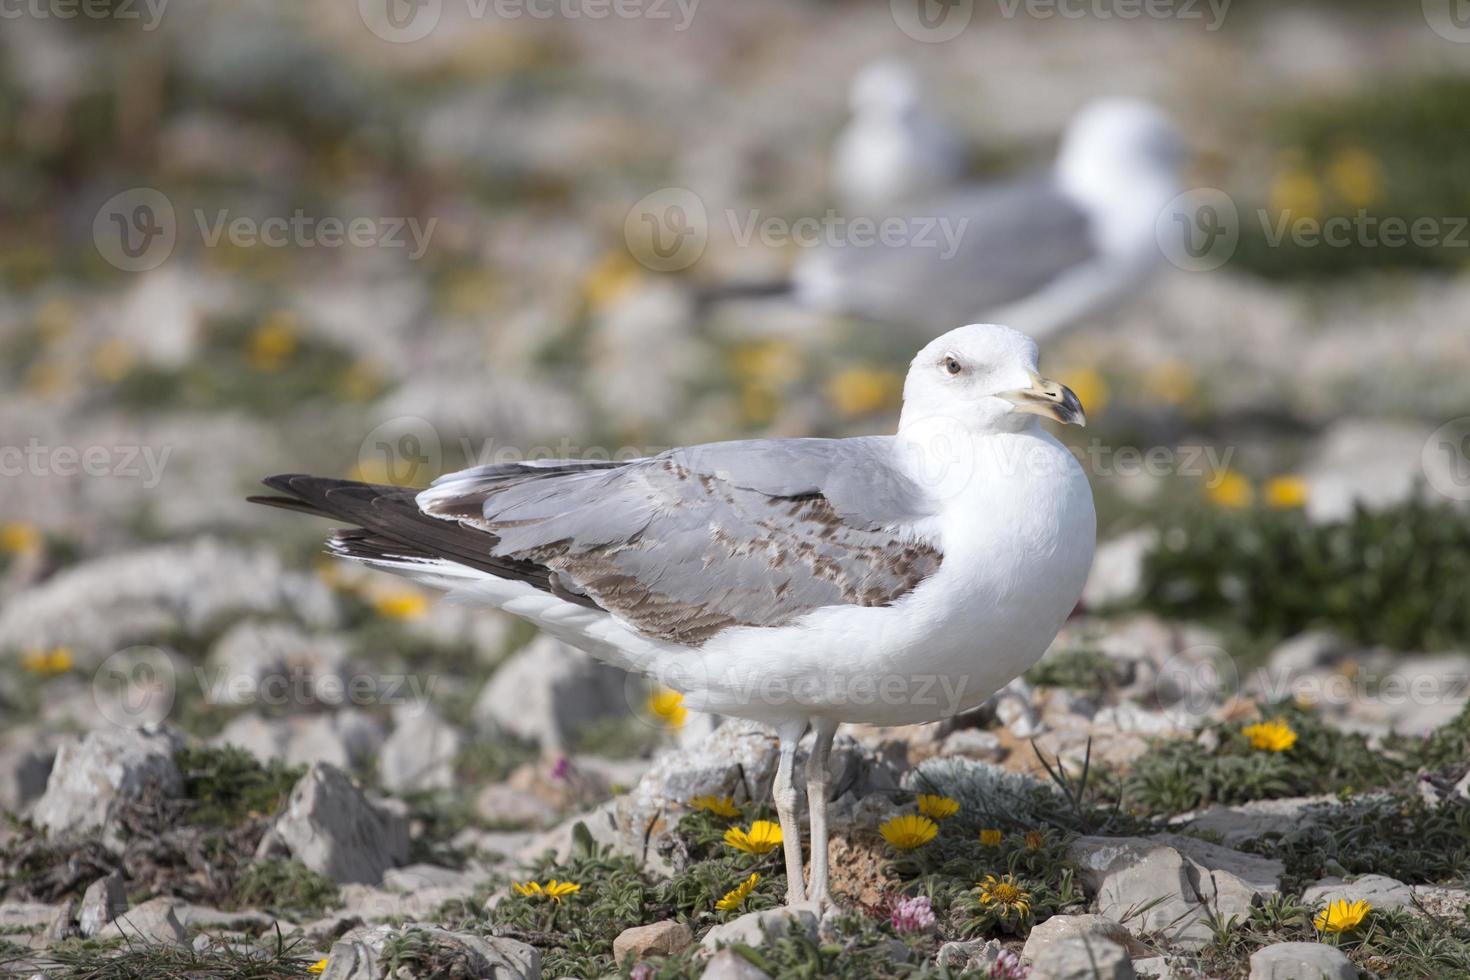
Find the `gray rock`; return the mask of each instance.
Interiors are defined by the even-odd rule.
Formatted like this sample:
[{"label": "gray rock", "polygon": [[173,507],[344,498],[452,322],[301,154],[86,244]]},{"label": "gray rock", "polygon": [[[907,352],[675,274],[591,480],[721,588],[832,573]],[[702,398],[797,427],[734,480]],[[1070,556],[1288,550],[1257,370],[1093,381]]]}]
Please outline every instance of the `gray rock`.
[{"label": "gray rock", "polygon": [[651,956],[664,956],[681,951],[693,943],[692,933],[686,925],[672,920],[666,920],[645,925],[632,927],[625,930],[616,937],[613,944],[613,961],[620,965],[631,959],[635,962]]},{"label": "gray rock", "polygon": [[1267,669],[1271,680],[1278,682],[1318,668],[1329,666],[1347,647],[1341,637],[1329,630],[1313,630],[1292,636],[1274,649],[1268,659]]},{"label": "gray rock", "polygon": [[1328,795],[1255,801],[1234,805],[1217,804],[1195,814],[1187,814],[1180,819],[1196,831],[1218,835],[1227,847],[1259,837],[1268,832],[1292,832],[1315,822],[1314,809],[1335,801],[1335,797]]},{"label": "gray rock", "polygon": [[1338,948],[1319,943],[1303,942],[1283,942],[1263,947],[1251,955],[1249,980],[1357,980],[1359,973],[1347,956]]},{"label": "gray rock", "polygon": [[425,707],[419,710],[399,712],[393,733],[383,744],[378,758],[380,779],[384,787],[391,792],[400,793],[449,788],[455,785],[454,762],[463,744],[463,738],[459,731]]},{"label": "gray rock", "polygon": [[58,920],[69,913],[69,907],[67,903],[54,904],[23,902],[0,903],[0,934],[11,938],[14,942],[40,948],[49,945],[48,934],[53,931]]},{"label": "gray rock", "polygon": [[294,766],[324,763],[347,769],[365,765],[384,743],[384,732],[378,721],[357,707],[334,711],[282,718],[267,718],[254,713],[239,716],[231,720],[214,740],[216,745],[234,745],[247,750],[263,762],[277,759]]},{"label": "gray rock", "polygon": [[1142,584],[1144,558],[1157,542],[1158,532],[1153,528],[1140,528],[1098,545],[1082,597],[1083,603],[1090,608],[1106,606],[1126,601],[1138,592]]},{"label": "gray rock", "polygon": [[771,980],[770,976],[734,950],[727,949],[716,953],[711,957],[701,976],[701,980]]},{"label": "gray rock", "polygon": [[454,932],[430,926],[399,926],[385,925],[353,930],[332,946],[327,965],[322,975],[325,980],[385,980],[387,965],[383,959],[384,948],[391,939],[411,932],[442,952],[444,958],[456,960],[466,975],[504,980],[540,980],[540,951],[534,947],[514,940]]},{"label": "gray rock", "polygon": [[90,885],[83,896],[78,914],[79,930],[82,936],[90,938],[94,936],[129,908],[123,878],[120,872],[113,872]]},{"label": "gray rock", "polygon": [[536,742],[548,751],[564,751],[574,742],[578,732],[604,717],[628,714],[631,708],[627,691],[628,675],[623,671],[601,663],[544,633],[511,657],[498,669],[483,689],[473,709],[474,722],[485,730],[507,732]]},{"label": "gray rock", "polygon": [[149,942],[188,944],[188,935],[176,912],[177,900],[165,896],[161,896],[145,902],[129,910],[101,930],[98,935],[101,939],[118,938]]},{"label": "gray rock", "polygon": [[1133,960],[1134,973],[1141,978],[1155,978],[1155,980],[1173,980],[1174,974],[1165,956],[1152,956]]},{"label": "gray rock", "polygon": [[492,825],[502,827],[544,827],[556,820],[557,815],[546,803],[524,789],[507,782],[485,785],[476,796],[475,807],[480,817]]},{"label": "gray rock", "polygon": [[936,956],[936,963],[956,971],[977,971],[988,973],[990,968],[996,961],[1004,948],[997,940],[978,940],[952,941],[942,944]]},{"label": "gray rock", "polygon": [[1027,739],[1035,737],[1045,730],[1039,715],[1032,702],[1032,689],[1022,678],[1015,678],[992,698],[995,715],[1010,731],[1016,738]]},{"label": "gray rock", "polygon": [[1303,890],[1302,903],[1314,908],[1342,899],[1351,902],[1364,900],[1374,907],[1382,909],[1395,908],[1411,904],[1413,897],[1413,888],[1403,883],[1383,875],[1370,874],[1361,876],[1350,882],[1334,877],[1324,878]]},{"label": "gray rock", "polygon": [[1455,462],[1439,454],[1424,455],[1422,450],[1432,431],[1425,426],[1373,419],[1345,418],[1333,424],[1320,438],[1311,459],[1304,465],[1302,474],[1310,489],[1305,511],[1312,521],[1325,522],[1347,518],[1356,502],[1376,511],[1408,499],[1425,478],[1425,463],[1431,461],[1441,468],[1431,477],[1445,480]]},{"label": "gray rock", "polygon": [[212,649],[206,675],[212,703],[236,707],[268,705],[277,708],[307,710],[323,705],[340,706],[345,697],[345,675],[349,667],[346,639],[329,635],[310,635],[291,624],[250,619],[240,622],[224,634]]},{"label": "gray rock", "polygon": [[1058,940],[1046,947],[1032,964],[1028,980],[1133,980],[1136,975],[1127,951],[1115,942],[1094,936],[1084,935],[1072,935]]},{"label": "gray rock", "polygon": [[389,868],[406,861],[409,844],[407,824],[401,815],[369,800],[351,777],[330,764],[315,764],[293,788],[285,809],[274,825],[273,833],[298,861],[338,883],[378,883]]},{"label": "gray rock", "polygon": [[1100,914],[1079,914],[1075,915],[1056,915],[1035,926],[1028,936],[1022,951],[1023,958],[1031,963],[1041,959],[1051,948],[1060,943],[1079,936],[1089,939],[1112,942],[1128,950],[1131,955],[1141,955],[1148,950],[1133,938],[1124,927],[1114,920]]},{"label": "gray rock", "polygon": [[183,781],[173,757],[180,745],[178,734],[169,729],[104,729],[62,743],[43,796],[36,804],[32,817],[36,825],[52,835],[79,834],[105,829],[104,839],[113,847],[121,844],[107,827],[120,805],[142,798],[145,794],[178,795]]},{"label": "gray rock", "polygon": [[956,755],[991,762],[999,762],[1004,758],[1006,751],[997,735],[987,730],[975,728],[968,728],[954,731],[942,741],[939,755]]},{"label": "gray rock", "polygon": [[1069,846],[1069,853],[1079,867],[1079,877],[1087,891],[1096,896],[1099,913],[1124,924],[1136,935],[1156,935],[1183,948],[1198,948],[1210,942],[1209,914],[1244,915],[1259,896],[1279,891],[1282,863],[1177,835],[1160,835],[1154,838],[1080,837]]},{"label": "gray rock", "polygon": [[786,934],[792,923],[796,923],[813,937],[817,934],[819,919],[815,906],[787,906],[751,912],[711,928],[702,941],[703,948],[714,952],[724,946],[738,944],[759,947]]},{"label": "gray rock", "polygon": [[45,792],[57,750],[55,741],[30,728],[13,729],[0,748],[0,810],[23,814]]}]

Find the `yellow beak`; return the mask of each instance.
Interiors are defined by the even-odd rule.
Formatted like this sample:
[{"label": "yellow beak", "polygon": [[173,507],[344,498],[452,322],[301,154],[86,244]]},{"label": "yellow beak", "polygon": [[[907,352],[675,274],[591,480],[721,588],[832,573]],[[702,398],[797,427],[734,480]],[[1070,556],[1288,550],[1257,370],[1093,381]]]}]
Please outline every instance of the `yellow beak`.
[{"label": "yellow beak", "polygon": [[1031,372],[1032,384],[1027,388],[1001,393],[996,396],[1012,403],[1019,412],[1034,414],[1055,420],[1063,424],[1075,424],[1085,427],[1086,421],[1084,410],[1075,393],[1066,386]]}]

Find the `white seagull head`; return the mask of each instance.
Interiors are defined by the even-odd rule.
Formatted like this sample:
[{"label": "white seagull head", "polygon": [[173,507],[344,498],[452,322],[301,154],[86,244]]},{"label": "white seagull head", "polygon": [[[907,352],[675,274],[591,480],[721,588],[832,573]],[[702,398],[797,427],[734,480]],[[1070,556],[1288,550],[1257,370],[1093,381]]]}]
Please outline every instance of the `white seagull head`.
[{"label": "white seagull head", "polygon": [[1185,144],[1166,115],[1152,104],[1134,99],[1108,98],[1089,104],[1070,122],[1062,141],[1056,164],[1057,179],[1064,190],[1085,206],[1101,209],[1113,209],[1142,192],[1153,206],[1159,193],[1174,196],[1187,155]]},{"label": "white seagull head", "polygon": [[990,324],[973,324],[948,331],[925,346],[912,361],[905,382],[900,431],[918,423],[950,422],[975,435],[1016,430],[1034,422],[1028,416],[1037,415],[1068,424],[1085,425],[1085,413],[1075,394],[1065,386],[1041,376],[1038,370],[1038,347],[1030,337],[1008,327]]}]

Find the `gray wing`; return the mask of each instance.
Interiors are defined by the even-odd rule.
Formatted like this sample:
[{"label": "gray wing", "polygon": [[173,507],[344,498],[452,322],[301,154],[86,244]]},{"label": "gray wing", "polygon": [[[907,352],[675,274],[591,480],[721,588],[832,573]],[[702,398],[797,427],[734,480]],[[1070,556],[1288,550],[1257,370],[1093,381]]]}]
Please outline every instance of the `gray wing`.
[{"label": "gray wing", "polygon": [[480,533],[492,557],[549,568],[562,587],[619,616],[646,635],[695,646],[729,626],[777,626],[819,607],[835,605],[887,606],[937,570],[943,556],[934,544],[916,540],[911,524],[930,513],[924,492],[890,464],[891,438],[838,440],[802,439],[723,443],[675,450],[647,459],[585,467],[546,467],[540,474],[512,468],[482,468],[444,478],[418,498],[424,514],[456,520]]},{"label": "gray wing", "polygon": [[793,274],[798,297],[814,305],[901,323],[916,322],[946,329],[974,320],[982,312],[1029,297],[1071,269],[1096,257],[1089,217],[1058,190],[1049,175],[995,185],[987,185],[907,207],[893,216],[904,221],[902,243],[849,244],[825,247],[806,256]]}]

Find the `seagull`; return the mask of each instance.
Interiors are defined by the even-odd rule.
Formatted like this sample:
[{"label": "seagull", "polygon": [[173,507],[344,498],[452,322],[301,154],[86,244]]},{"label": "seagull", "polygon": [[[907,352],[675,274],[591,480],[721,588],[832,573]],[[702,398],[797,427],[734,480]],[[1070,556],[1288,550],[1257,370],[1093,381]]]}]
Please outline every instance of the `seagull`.
[{"label": "seagull", "polygon": [[940,121],[924,110],[922,87],[915,72],[904,62],[886,59],[870,63],[853,79],[849,99],[852,117],[834,144],[831,181],[841,204],[855,214],[872,214],[874,209],[888,209],[913,199],[928,197],[953,185],[962,175],[966,160],[959,139]]},{"label": "seagull", "polygon": [[[1095,546],[1095,514],[1089,482],[1074,456],[1039,421],[1086,424],[1075,393],[1039,374],[1037,344],[1014,329],[986,324],[953,329],[924,346],[909,366],[896,434],[840,439],[800,438],[735,441],[684,447],[628,461],[563,459],[486,465],[444,475],[423,491],[313,476],[281,475],[263,481],[280,495],[249,499],[343,522],[328,545],[336,555],[411,576],[465,601],[501,608],[606,662],[644,673],[682,693],[688,707],[761,721],[777,732],[780,754],[772,794],[782,830],[789,903],[828,902],[828,761],[835,731],[844,721],[892,725],[932,721],[975,707],[1038,660],[1078,602]],[[809,726],[816,735],[805,773],[812,853],[810,890],[805,887],[795,766],[798,743]]]},{"label": "seagull", "polygon": [[[874,218],[895,222],[904,232],[894,240],[856,241],[817,247],[799,259],[786,290],[803,306],[935,330],[980,318],[1004,322],[1037,337],[1048,338],[1123,300],[1147,281],[1165,259],[1155,233],[1160,217],[1181,192],[1179,172],[1185,158],[1183,144],[1166,116],[1147,102],[1117,98],[1098,101],[1083,109],[1069,125],[1051,170],[998,183],[974,185],[920,201],[910,201]],[[769,286],[750,295],[782,292]],[[739,297],[741,290],[729,286],[725,294]]]}]

